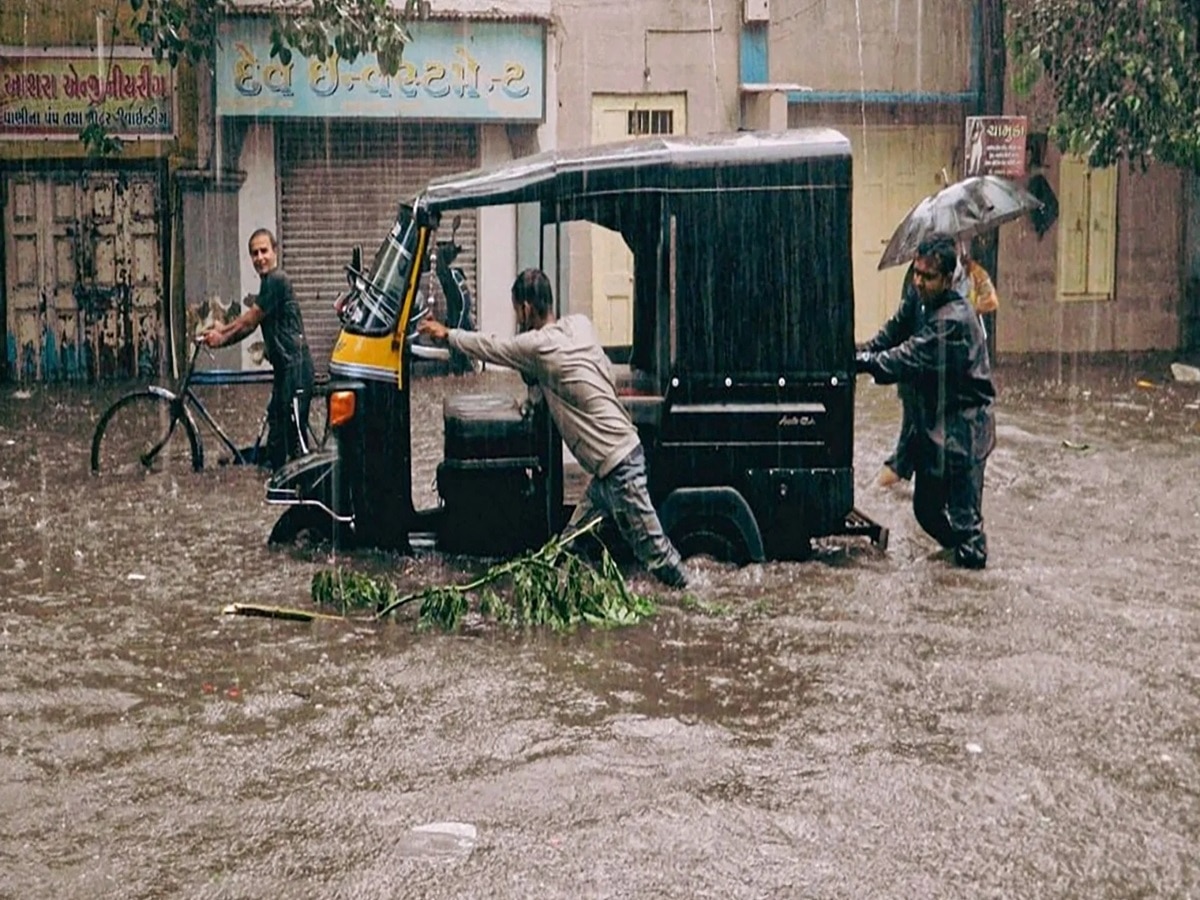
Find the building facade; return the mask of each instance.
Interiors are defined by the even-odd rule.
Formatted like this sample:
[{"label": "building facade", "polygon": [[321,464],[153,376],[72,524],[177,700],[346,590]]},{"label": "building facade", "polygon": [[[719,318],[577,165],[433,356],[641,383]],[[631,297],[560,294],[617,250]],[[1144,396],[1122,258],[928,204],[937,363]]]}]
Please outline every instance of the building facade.
[{"label": "building facade", "polygon": [[[521,3],[499,9],[463,7],[433,9],[429,18],[412,24],[413,38],[396,77],[382,77],[371,56],[351,62],[310,60],[296,55],[287,66],[271,58],[268,20],[251,12],[224,22],[215,71],[216,122],[224,157],[233,170],[228,180],[236,189],[236,208],[226,209],[227,231],[244,241],[255,228],[268,227],[279,236],[281,265],[290,276],[303,309],[306,334],[319,369],[326,366],[339,326],[333,303],[346,286],[345,268],[357,246],[368,260],[387,233],[402,202],[410,202],[429,179],[470,169],[539,148],[552,77],[546,67],[549,4]],[[456,238],[465,249],[456,262],[480,289],[511,283],[517,259],[515,211],[464,213]],[[243,251],[236,299],[256,294],[258,279]],[[502,320],[493,322],[493,304],[482,308],[480,327],[510,328],[511,313],[504,305]],[[244,342],[243,367],[263,363],[254,339]]]},{"label": "building facade", "polygon": [[[988,36],[982,0],[863,0],[856,4],[787,0],[725,0],[707,5],[663,1],[628,5],[555,3],[558,118],[556,141],[564,147],[646,133],[688,133],[817,125],[838,127],[854,145],[854,255],[857,338],[871,336],[897,306],[904,267],[878,270],[880,256],[898,222],[917,201],[964,174],[965,118],[987,112],[1026,116],[1032,132],[1027,176],[1043,175],[1058,208],[1057,219],[1039,232],[1030,217],[1001,226],[995,267],[1003,306],[996,317],[994,339],[998,353],[1069,352],[1130,352],[1181,347],[1196,332],[1200,229],[1185,224],[1196,217],[1195,180],[1169,164],[1092,171],[1076,159],[1065,159],[1044,141],[1049,119],[1044,103],[1003,90],[1003,108],[990,108],[1002,98],[986,95]],[[627,341],[630,280],[621,241],[594,228],[571,232],[568,308],[590,310],[602,335],[613,345]]]},{"label": "building facade", "polygon": [[[0,7],[0,197],[3,201],[3,280],[0,284],[0,320],[5,344],[0,377],[22,381],[87,381],[158,374],[168,352],[165,336],[171,330],[169,246],[178,233],[178,207],[172,204],[173,172],[195,163],[196,123],[194,81],[185,67],[177,72],[150,57],[115,20],[112,5],[79,0],[14,1]],[[80,136],[90,126],[99,139],[120,140],[120,152],[99,157],[89,154]]]},{"label": "building facade", "polygon": [[[15,380],[100,379],[158,372],[172,347],[211,321],[235,316],[258,291],[245,243],[255,227],[270,227],[280,238],[280,260],[297,287],[318,366],[324,367],[338,326],[333,308],[355,245],[369,258],[398,211],[429,178],[534,152],[639,136],[825,125],[840,128],[854,145],[854,255],[857,337],[869,337],[896,307],[903,269],[876,269],[888,237],[912,204],[963,174],[964,121],[998,99],[985,95],[985,0],[862,0],[855,4],[790,0],[650,0],[633,4],[546,0],[433,0],[414,30],[399,76],[382,79],[369,56],[352,63],[270,58],[266,19],[251,4],[224,23],[212,78],[156,64],[91,0],[54,0],[51,7],[20,0],[0,9],[4,101],[2,129],[4,377]],[[1094,171],[1044,145],[1045,105],[1007,91],[1001,112],[1029,117],[1031,174],[1044,177],[1058,216],[1039,229],[1027,218],[999,229],[997,264],[1001,304],[994,333],[999,353],[1177,349],[1200,327],[1198,181],[1167,165]],[[476,289],[479,327],[503,333],[513,328],[507,288],[519,268],[561,259],[564,309],[589,313],[611,347],[629,343],[632,283],[629,254],[619,237],[593,225],[572,227],[548,243],[531,211],[507,206],[464,216],[458,235],[466,250],[459,259]],[[116,156],[90,158],[77,136],[90,117],[108,122],[125,144]],[[251,368],[264,364],[254,339],[224,351],[221,365]]]},{"label": "building facade", "polygon": [[1153,164],[1143,170],[1125,163],[1106,169],[1090,169],[1082,158],[1066,156],[1044,142],[1044,130],[1050,119],[1038,97],[1008,97],[1008,111],[1027,116],[1033,130],[1030,175],[1044,177],[1057,204],[1057,220],[1041,233],[1027,220],[1002,228],[999,278],[1006,309],[997,326],[1001,350],[1017,353],[1062,353],[1131,352],[1179,349],[1190,344],[1195,326],[1194,293],[1188,288],[1188,216],[1195,205],[1188,174],[1173,166]]}]

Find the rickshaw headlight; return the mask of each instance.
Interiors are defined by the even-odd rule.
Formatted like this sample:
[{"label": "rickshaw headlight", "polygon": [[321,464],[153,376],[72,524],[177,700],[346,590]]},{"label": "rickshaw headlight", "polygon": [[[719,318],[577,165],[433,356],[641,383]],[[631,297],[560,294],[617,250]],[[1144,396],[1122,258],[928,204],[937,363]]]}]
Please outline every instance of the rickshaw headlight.
[{"label": "rickshaw headlight", "polygon": [[328,419],[330,425],[335,427],[347,423],[355,416],[356,396],[353,391],[335,391],[329,396]]}]

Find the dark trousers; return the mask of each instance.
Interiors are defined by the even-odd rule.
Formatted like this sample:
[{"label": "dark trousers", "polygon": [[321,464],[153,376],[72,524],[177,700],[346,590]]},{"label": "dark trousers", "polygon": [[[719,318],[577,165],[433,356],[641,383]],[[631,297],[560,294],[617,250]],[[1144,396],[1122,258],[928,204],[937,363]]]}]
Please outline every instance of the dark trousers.
[{"label": "dark trousers", "polygon": [[903,479],[908,480],[913,477],[915,469],[915,389],[909,384],[902,382],[897,385],[898,395],[902,405],[902,419],[896,446],[893,452],[885,461],[885,465]]},{"label": "dark trousers", "polygon": [[921,527],[943,547],[953,548],[956,564],[969,568],[984,568],[987,558],[987,546],[981,510],[986,459],[972,462],[947,461],[940,472],[929,466],[917,466],[913,500],[914,514]]},{"label": "dark trousers", "polygon": [[[288,459],[298,457],[301,451],[300,437],[301,431],[307,431],[314,377],[314,368],[311,356],[306,350],[298,362],[284,368],[275,369],[272,392],[268,408],[268,431],[266,453],[268,463],[273,471],[284,465]],[[302,391],[298,404],[298,416],[293,416],[292,400],[297,391]]]}]

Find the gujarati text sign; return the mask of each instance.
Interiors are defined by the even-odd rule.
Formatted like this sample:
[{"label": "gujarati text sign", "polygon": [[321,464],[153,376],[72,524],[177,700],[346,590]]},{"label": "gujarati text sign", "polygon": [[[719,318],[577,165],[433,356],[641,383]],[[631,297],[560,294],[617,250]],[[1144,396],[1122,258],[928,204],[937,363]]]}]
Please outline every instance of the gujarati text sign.
[{"label": "gujarati text sign", "polygon": [[1027,121],[1025,116],[971,116],[966,118],[965,176],[994,175],[1010,178],[1022,178],[1026,173],[1026,147]]},{"label": "gujarati text sign", "polygon": [[109,134],[125,139],[166,139],[174,137],[173,78],[169,64],[157,62],[141,48],[115,48],[101,53],[83,48],[60,48],[33,50],[20,47],[0,47],[0,139],[77,139],[87,125],[100,124]]},{"label": "gujarati text sign", "polygon": [[216,62],[218,115],[231,116],[282,117],[370,117],[510,121],[541,121],[544,115],[544,27],[535,23],[418,21],[411,26],[413,41],[405,47],[399,72],[394,76],[383,75],[373,54],[360,55],[352,64],[336,57],[326,60],[311,59],[294,52],[288,65],[270,55],[270,23],[261,17],[238,17],[222,21]]}]

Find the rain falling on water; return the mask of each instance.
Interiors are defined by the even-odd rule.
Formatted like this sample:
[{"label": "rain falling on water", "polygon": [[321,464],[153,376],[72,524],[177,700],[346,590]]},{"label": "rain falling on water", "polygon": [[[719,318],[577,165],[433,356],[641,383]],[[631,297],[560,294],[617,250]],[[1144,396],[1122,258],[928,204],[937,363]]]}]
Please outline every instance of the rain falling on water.
[{"label": "rain falling on water", "polygon": [[[1058,297],[1054,230],[1041,241],[1024,221],[1004,225],[997,316],[997,447],[987,466],[984,508],[993,556],[984,572],[955,570],[914,519],[910,481],[882,490],[874,480],[900,429],[896,391],[859,376],[847,413],[853,505],[890,529],[886,552],[859,535],[819,537],[811,559],[737,564],[693,556],[688,590],[666,591],[631,561],[623,564],[633,589],[657,596],[658,615],[631,630],[516,631],[473,619],[461,634],[415,631],[413,619],[297,622],[221,616],[229,602],[309,608],[312,576],[336,565],[394,580],[401,590],[469,579],[486,563],[467,554],[336,548],[318,540],[268,547],[280,510],[264,502],[266,473],[234,464],[204,424],[206,466],[194,473],[187,459],[130,480],[88,472],[92,431],[104,410],[134,384],[166,382],[167,365],[134,379],[32,379],[10,366],[0,390],[0,790],[0,897],[397,897],[904,897],[942,895],[1187,896],[1195,892],[1197,757],[1200,516],[1191,487],[1200,445],[1200,386],[1171,374],[1178,352],[1117,353],[1138,310],[1112,315],[1118,301]],[[240,306],[257,281],[243,272],[250,226],[278,225],[286,268],[312,288],[305,312],[330,309],[358,243],[368,265],[415,181],[533,150],[545,124],[327,118],[314,124],[265,115],[213,117],[212,172],[158,190],[157,221],[162,304]],[[837,68],[839,104],[813,107],[860,141],[873,166],[886,160],[877,101],[876,19],[916,37],[913,92],[935,79],[924,52],[932,0],[857,1],[843,56],[806,69],[774,48],[780,81],[807,84]],[[419,509],[438,509],[447,399],[467,394],[524,398],[522,379],[496,366],[451,376],[440,361],[408,370],[412,423],[410,496]],[[460,258],[489,329],[510,328],[509,286],[517,266],[540,261],[521,241],[541,228],[537,209],[465,214]],[[691,68],[663,58],[654,90],[715,97],[683,108],[701,124],[738,107],[730,33],[741,25],[742,7],[709,0],[705,41],[702,11],[662,53],[707,43]],[[13,219],[27,181],[100,180],[106,164],[64,154],[64,160],[6,161],[5,264],[18,258]],[[589,136],[591,97],[569,92],[588,20],[566,19],[553,113],[563,151]],[[254,441],[270,391],[266,381],[200,386],[199,396],[239,445]],[[763,324],[775,291],[762,285],[725,298],[739,305],[712,352],[736,363],[777,335]],[[663,246],[694,246],[693,262],[724,277],[754,258],[742,234],[715,231],[705,244],[669,228]],[[608,103],[642,78],[602,80],[618,53],[579,64]],[[556,230],[555,265],[582,266],[602,245]],[[1125,209],[1178,183],[1152,174],[1136,188],[1113,186]],[[617,363],[642,416],[657,414],[657,401],[624,362]],[[803,8],[808,31],[833,4],[778,5],[768,26]],[[6,292],[5,316],[56,310],[53,291],[20,306]],[[590,273],[563,282],[577,307],[592,310]],[[207,362],[218,370],[256,365],[248,346]],[[44,48],[27,6],[13,41]],[[806,256],[803,277],[813,284],[831,260]],[[800,226],[796,217],[752,236],[761,242]],[[114,49],[97,15],[97,64]],[[878,222],[856,210],[847,242]],[[565,16],[605,10],[603,3],[555,6]],[[160,327],[178,338],[201,325],[187,318]],[[1113,248],[1119,287],[1135,261]],[[420,283],[446,309],[433,266]],[[152,170],[173,151],[142,148]],[[642,196],[635,222],[660,221]],[[926,176],[947,164],[942,156],[919,160]],[[1045,337],[1038,354],[1006,348]],[[583,477],[572,468],[569,496],[581,494]],[[800,250],[776,266],[799,269]],[[126,232],[148,218],[130,211]],[[673,257],[661,280],[680,277]],[[1135,226],[1125,240],[1153,239]]]}]

